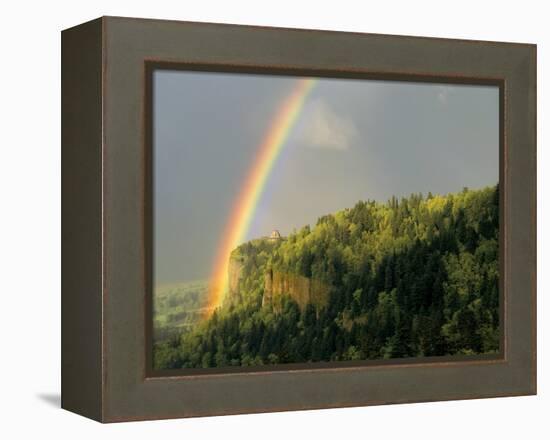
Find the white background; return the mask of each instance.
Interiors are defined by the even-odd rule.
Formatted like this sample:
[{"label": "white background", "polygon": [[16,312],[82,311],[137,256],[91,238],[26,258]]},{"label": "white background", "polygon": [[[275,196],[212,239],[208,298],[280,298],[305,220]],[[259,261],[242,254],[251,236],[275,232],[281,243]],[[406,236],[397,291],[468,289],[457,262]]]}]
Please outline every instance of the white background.
[{"label": "white background", "polygon": [[[550,168],[546,140],[549,98],[545,78],[549,73],[550,45],[548,15],[543,1],[408,1],[396,2],[377,0],[316,2],[275,0],[270,2],[233,0],[219,1],[148,0],[67,2],[19,0],[2,3],[0,87],[0,189],[1,193],[0,230],[1,311],[0,316],[0,437],[8,439],[45,437],[90,439],[129,438],[245,438],[263,439],[326,438],[430,438],[445,439],[484,438],[550,438],[549,382],[547,372],[549,323],[541,316],[548,304],[545,298],[549,283],[548,270],[550,248],[548,198]],[[253,415],[102,425],[59,409],[60,371],[60,30],[103,15],[114,15],[396,34],[538,43],[538,195],[538,236],[539,396],[526,397]]]}]

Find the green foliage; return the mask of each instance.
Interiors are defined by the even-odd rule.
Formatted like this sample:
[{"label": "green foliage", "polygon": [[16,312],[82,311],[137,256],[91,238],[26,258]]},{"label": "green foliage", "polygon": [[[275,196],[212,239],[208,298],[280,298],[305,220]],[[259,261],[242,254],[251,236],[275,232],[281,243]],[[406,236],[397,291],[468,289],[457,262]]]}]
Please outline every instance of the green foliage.
[{"label": "green foliage", "polygon": [[163,341],[168,342],[166,346],[174,345],[174,339],[183,332],[187,331],[194,327],[204,313],[203,307],[206,305],[208,285],[205,281],[190,282],[168,285],[160,287],[155,289],[153,304],[154,314],[154,339],[158,342]]},{"label": "green foliage", "polygon": [[[244,265],[239,301],[227,304],[206,321],[195,324],[194,328],[174,339],[155,344],[155,367],[160,368],[189,368],[327,361],[489,353],[499,351],[498,238],[498,186],[474,191],[466,189],[459,193],[445,196],[415,194],[399,200],[394,197],[385,205],[372,201],[358,202],[354,208],[321,217],[313,228],[307,226],[275,244],[256,239],[239,247],[233,253]],[[284,297],[280,312],[261,306],[265,274],[269,269],[317,279],[332,287],[328,305],[318,310],[310,304],[302,311],[289,295]]]}]

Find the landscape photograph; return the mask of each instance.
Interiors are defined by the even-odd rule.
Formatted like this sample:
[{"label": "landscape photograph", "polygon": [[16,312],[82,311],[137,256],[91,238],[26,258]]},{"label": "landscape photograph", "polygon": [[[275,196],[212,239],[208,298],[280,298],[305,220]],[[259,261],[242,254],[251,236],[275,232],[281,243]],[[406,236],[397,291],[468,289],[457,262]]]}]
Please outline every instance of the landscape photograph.
[{"label": "landscape photograph", "polygon": [[153,240],[152,367],[156,371],[274,366],[278,365],[390,360],[498,354],[501,347],[499,273],[499,90],[497,86],[438,83],[155,69],[152,75]]}]

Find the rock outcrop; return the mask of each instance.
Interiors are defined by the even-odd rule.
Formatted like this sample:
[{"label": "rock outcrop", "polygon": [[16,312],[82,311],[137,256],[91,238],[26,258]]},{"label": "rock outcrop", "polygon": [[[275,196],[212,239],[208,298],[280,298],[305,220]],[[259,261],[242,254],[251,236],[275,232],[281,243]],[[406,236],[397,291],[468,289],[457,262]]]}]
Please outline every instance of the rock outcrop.
[{"label": "rock outcrop", "polygon": [[[312,303],[318,311],[328,304],[331,287],[319,280],[291,273],[287,273],[267,268],[258,268],[251,273],[255,274],[246,276],[254,276],[263,277],[264,290],[262,300],[262,307],[272,307],[276,312],[281,310],[283,297],[288,296],[294,300],[302,311],[306,308],[307,304]],[[250,274],[251,270],[245,270],[253,261],[254,256],[248,255],[241,252],[235,252],[231,255],[228,267],[228,291],[224,301],[224,305],[237,304],[245,300],[247,292],[243,288],[244,284],[249,284],[244,274]]]},{"label": "rock outcrop", "polygon": [[330,287],[318,280],[294,274],[274,271],[270,269],[265,275],[264,292],[262,306],[267,306],[271,305],[276,311],[280,310],[282,297],[286,295],[290,296],[298,305],[303,312],[308,303],[312,303],[317,309],[321,309],[327,305],[330,293]]},{"label": "rock outcrop", "polygon": [[242,280],[243,276],[244,266],[244,262],[242,257],[236,257],[232,256],[229,261],[228,270],[228,291],[225,297],[224,301],[224,305],[227,305],[237,303],[240,301],[240,284]]}]

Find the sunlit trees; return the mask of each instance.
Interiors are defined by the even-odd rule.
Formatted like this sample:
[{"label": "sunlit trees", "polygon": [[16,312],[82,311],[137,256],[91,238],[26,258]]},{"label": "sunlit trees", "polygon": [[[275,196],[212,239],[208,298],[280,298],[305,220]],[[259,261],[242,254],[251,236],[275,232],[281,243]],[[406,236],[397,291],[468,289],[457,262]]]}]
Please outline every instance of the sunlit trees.
[{"label": "sunlit trees", "polygon": [[[498,231],[499,195],[497,186],[476,191],[466,190],[445,196],[429,194],[425,199],[420,193],[401,199],[394,197],[385,205],[371,201],[359,201],[355,207],[319,218],[315,227],[305,226],[275,246],[258,239],[245,244],[235,250],[244,260],[244,278],[241,283],[240,302],[219,310],[207,321],[171,340],[155,345],[155,366],[159,368],[203,367],[271,364],[295,362],[395,358],[496,352],[499,348]],[[332,287],[327,307],[318,310],[310,303],[302,311],[291,297],[283,297],[282,308],[277,311],[261,306],[266,269],[318,279]]]}]

